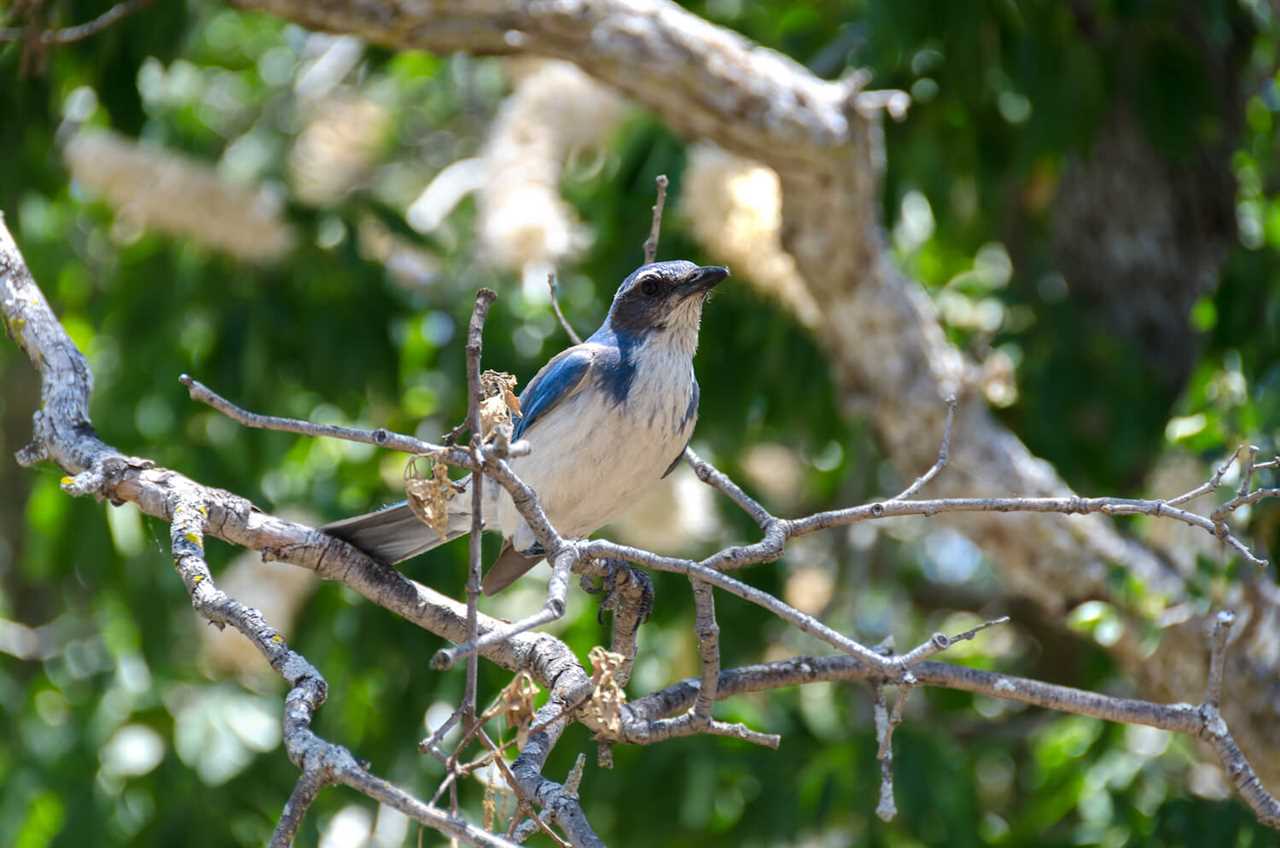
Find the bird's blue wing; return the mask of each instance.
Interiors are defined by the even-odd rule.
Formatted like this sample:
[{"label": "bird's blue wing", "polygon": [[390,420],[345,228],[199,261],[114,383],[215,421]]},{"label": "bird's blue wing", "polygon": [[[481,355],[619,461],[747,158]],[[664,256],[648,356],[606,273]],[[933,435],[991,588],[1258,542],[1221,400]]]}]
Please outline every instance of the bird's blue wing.
[{"label": "bird's blue wing", "polygon": [[552,409],[577,389],[587,376],[595,354],[591,346],[579,345],[566,350],[551,359],[535,376],[520,396],[522,414],[515,426],[513,436],[518,439],[543,415]]}]

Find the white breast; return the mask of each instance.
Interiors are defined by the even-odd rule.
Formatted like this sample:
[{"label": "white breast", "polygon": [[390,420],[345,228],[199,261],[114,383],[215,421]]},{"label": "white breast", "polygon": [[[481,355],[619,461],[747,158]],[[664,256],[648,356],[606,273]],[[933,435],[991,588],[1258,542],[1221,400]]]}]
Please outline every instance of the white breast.
[{"label": "white breast", "polygon": [[[562,535],[581,538],[620,516],[649,487],[658,481],[687,444],[696,422],[696,410],[690,411],[694,380],[690,353],[664,344],[649,342],[633,351],[636,372],[626,401],[615,405],[608,393],[591,384],[547,413],[526,435],[532,449],[530,455],[512,460],[513,470],[537,492],[548,517]],[[535,540],[505,493],[498,495],[496,526],[520,551],[528,548]]]}]

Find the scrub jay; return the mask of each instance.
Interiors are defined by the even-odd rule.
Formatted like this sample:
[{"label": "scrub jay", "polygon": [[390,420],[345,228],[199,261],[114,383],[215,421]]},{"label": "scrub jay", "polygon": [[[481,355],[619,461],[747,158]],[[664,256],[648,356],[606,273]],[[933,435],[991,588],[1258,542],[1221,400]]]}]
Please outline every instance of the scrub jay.
[{"label": "scrub jay", "polygon": [[[730,274],[727,268],[674,261],[642,265],[619,286],[605,321],[591,337],[553,357],[528,384],[520,397],[521,414],[514,425],[514,438],[528,440],[530,454],[510,460],[514,472],[536,492],[550,522],[563,536],[580,539],[616,518],[647,489],[674,469],[691,437],[697,417],[699,389],[693,370],[702,310],[713,287]],[[321,529],[392,565],[470,532],[470,497],[451,499],[447,534],[442,536],[420,521],[405,503],[331,524]],[[500,555],[483,579],[483,591],[491,596],[531,569],[545,554],[504,489],[494,484],[485,487],[483,516],[487,529],[500,529],[505,541]]]}]

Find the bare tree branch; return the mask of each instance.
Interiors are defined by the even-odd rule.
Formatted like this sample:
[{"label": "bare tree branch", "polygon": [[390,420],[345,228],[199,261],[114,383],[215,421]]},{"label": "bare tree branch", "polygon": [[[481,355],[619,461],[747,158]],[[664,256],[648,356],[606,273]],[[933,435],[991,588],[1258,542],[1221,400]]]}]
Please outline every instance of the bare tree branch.
[{"label": "bare tree branch", "polygon": [[1210,635],[1211,658],[1204,703],[1217,709],[1221,701],[1225,656],[1229,631],[1234,622],[1234,615],[1227,611],[1220,611],[1214,619]]},{"label": "bare tree branch", "polygon": [[557,278],[554,272],[549,272],[547,279],[551,303],[554,312],[562,328],[573,344],[582,344],[582,339],[565,317],[559,302],[559,290]]},{"label": "bare tree branch", "polygon": [[943,427],[943,434],[940,444],[937,460],[924,474],[919,477],[907,488],[889,500],[898,501],[909,499],[927,484],[945,468],[949,458],[952,432],[957,404],[956,398],[953,394],[946,399],[947,414]]},{"label": "bare tree branch", "polygon": [[[84,40],[104,30],[125,17],[149,5],[150,0],[124,0],[89,22],[56,30],[39,31],[35,39],[42,45],[62,45]],[[0,42],[20,41],[27,37],[27,28],[23,27],[0,28]]]},{"label": "bare tree branch", "polygon": [[480,638],[470,637],[464,643],[438,651],[432,658],[431,665],[435,670],[448,670],[460,657],[473,658],[483,649],[508,640],[513,636],[530,631],[563,617],[565,611],[570,570],[577,563],[578,555],[573,546],[564,546],[554,559],[547,600],[539,612],[503,627],[492,630]]},{"label": "bare tree branch", "polygon": [[[347,750],[317,738],[309,726],[327,691],[323,677],[301,657],[288,649],[280,635],[255,612],[215,589],[202,556],[204,533],[262,552],[264,557],[307,567],[325,578],[339,580],[395,613],[446,638],[461,642],[467,634],[466,607],[412,581],[339,541],[310,528],[261,513],[247,501],[228,492],[208,488],[144,460],[123,456],[96,437],[86,411],[93,382],[84,359],[55,319],[0,217],[0,306],[7,330],[41,372],[42,408],[36,412],[34,441],[20,452],[20,459],[29,464],[48,457],[76,476],[64,478],[63,488],[71,494],[90,494],[116,502],[134,502],[143,512],[171,522],[175,564],[198,610],[217,625],[231,624],[247,636],[293,687],[285,698],[285,746],[290,759],[311,777],[307,786],[296,790],[276,836],[287,839],[311,793],[326,783],[342,783],[466,844],[506,847],[509,843],[446,814],[366,771]],[[571,694],[590,686],[588,676],[563,642],[539,634],[511,638],[486,650],[485,656],[512,670],[525,669],[549,686]],[[483,634],[501,623],[478,615],[477,628]]]},{"label": "bare tree branch", "polygon": [[282,635],[268,624],[258,611],[244,606],[216,588],[204,559],[204,527],[210,513],[197,486],[177,484],[170,493],[170,536],[174,563],[196,610],[220,628],[229,624],[248,638],[292,687],[285,700],[284,743],[291,760],[304,772],[284,809],[272,841],[279,845],[290,845],[307,807],[324,786],[340,782],[401,810],[418,821],[470,845],[503,846],[510,844],[421,802],[399,788],[370,774],[347,750],[322,740],[310,730],[311,718],[327,696],[327,683],[317,670],[300,655],[288,648]]},{"label": "bare tree branch", "polygon": [[[1114,722],[1143,725],[1202,738],[1209,742],[1239,792],[1262,824],[1280,830],[1280,802],[1265,789],[1213,704],[1174,703],[1165,704],[1101,694],[1020,677],[927,660],[911,668],[915,684],[959,690]],[[883,681],[880,670],[851,656],[802,657],[722,671],[717,691],[720,698],[792,685],[801,685],[821,681]],[[699,680],[690,678],[628,704],[635,718],[646,719],[676,714],[696,701]]]},{"label": "bare tree branch", "polygon": [[[869,520],[967,511],[1144,514],[1178,520],[1206,531],[1241,549],[1253,562],[1266,563],[1252,555],[1227,529],[1221,517],[1215,521],[1155,499],[1097,498],[959,498],[909,501],[897,499],[830,511],[794,519],[777,519],[725,477],[694,455],[695,467],[708,484],[718,488],[760,521],[766,536],[759,543],[722,550],[700,562],[668,557],[601,539],[575,545],[564,542],[548,523],[532,492],[520,482],[501,459],[483,460],[478,464],[470,457],[459,459],[456,450],[427,446],[445,461],[487,469],[513,494],[524,498],[516,503],[526,520],[544,525],[537,531],[544,534],[549,551],[570,550],[575,558],[621,559],[658,570],[684,574],[720,588],[771,611],[789,623],[843,651],[892,672],[901,673],[913,663],[951,644],[941,633],[907,655],[889,660],[767,593],[722,573],[726,570],[778,560],[788,539],[820,530]],[[383,444],[411,441],[410,437],[378,431],[353,432],[348,428],[325,427],[316,433],[367,442],[375,441],[374,432]],[[306,433],[306,423],[249,415],[263,427]],[[523,632],[555,613],[555,607],[508,628],[507,633]],[[945,446],[934,466],[919,479],[927,482],[946,457]],[[944,426],[943,445],[949,447],[950,429]],[[1242,501],[1256,493],[1251,492],[1236,499]]]},{"label": "bare tree branch", "polygon": [[[493,761],[499,768],[511,789],[525,806],[532,809],[532,800],[523,795],[521,786],[498,747],[482,729],[478,735],[480,739],[493,755]],[[541,829],[545,834],[560,846],[568,845],[550,827],[542,816],[535,813],[529,820],[535,824],[534,829]],[[576,782],[572,787],[567,780],[564,790],[576,794],[577,788]],[[517,836],[514,840],[519,843],[524,840]],[[580,754],[579,763],[582,759]]]},{"label": "bare tree branch", "polygon": [[880,795],[876,810],[877,816],[884,821],[891,821],[896,817],[897,811],[893,791],[893,769],[892,739],[895,728],[901,723],[906,702],[911,689],[910,685],[898,686],[892,709],[887,706],[884,694],[884,685],[873,685],[873,709],[875,728],[877,736],[877,756],[881,769]]},{"label": "bare tree branch", "polygon": [[547,757],[570,721],[564,703],[554,697],[536,714],[534,723],[538,727],[530,732],[528,742],[510,768],[521,791],[525,796],[533,799],[548,812],[550,818],[564,830],[571,845],[592,848],[605,845],[594,832],[582,812],[575,788],[571,790],[542,776]]},{"label": "bare tree branch", "polygon": [[1006,623],[1010,620],[1008,616],[1002,616],[996,619],[989,620],[969,630],[949,637],[940,632],[934,634],[927,640],[917,647],[901,657],[901,663],[905,666],[910,667],[952,646],[957,642],[973,639],[978,633],[991,627]]},{"label": "bare tree branch", "polygon": [[270,848],[288,848],[292,845],[307,811],[325,785],[322,777],[318,772],[301,775],[285,805],[269,844]]},{"label": "bare tree branch", "polygon": [[[616,729],[581,709],[596,688],[564,644],[550,637],[509,628],[461,605],[378,565],[345,544],[304,527],[261,514],[233,494],[207,489],[174,473],[119,454],[95,437],[86,413],[91,380],[83,360],[49,310],[6,230],[0,225],[0,294],[7,327],[42,373],[42,409],[36,414],[36,440],[21,455],[27,462],[50,456],[76,475],[63,481],[67,492],[127,500],[172,522],[175,562],[198,608],[212,619],[241,627],[269,658],[289,651],[260,618],[215,590],[202,559],[204,531],[344,581],[382,605],[509,668],[528,670],[553,690],[511,770],[523,796],[539,802],[574,845],[599,845],[573,792],[541,775],[548,754],[570,721],[581,721],[606,739],[644,744],[701,731],[776,746],[777,737],[712,720],[711,704],[730,693],[826,679],[865,679],[880,685],[939,685],[1120,721],[1141,723],[1200,736],[1211,743],[1259,820],[1276,827],[1276,800],[1264,789],[1217,711],[1226,638],[1215,635],[1214,666],[1201,707],[1121,699],[921,659],[983,628],[952,638],[936,636],[903,657],[885,657],[762,591],[724,574],[722,570],[777,560],[789,539],[821,529],[888,517],[958,511],[1032,511],[1142,513],[1184,521],[1224,538],[1226,512],[1205,518],[1164,502],[1109,498],[957,498],[926,501],[893,500],[794,519],[776,519],[720,472],[690,455],[698,474],[754,517],[764,533],[759,543],[722,550],[701,562],[671,558],[601,540],[582,542],[562,538],[544,515],[535,494],[512,471],[504,458],[520,446],[474,439],[470,449],[435,445],[384,430],[326,427],[246,413],[189,378],[183,379],[192,394],[252,426],[343,438],[420,453],[486,475],[505,489],[552,559],[559,578],[548,597],[562,608],[569,570],[592,570],[602,558],[615,558],[689,576],[695,593],[702,680],[677,685],[618,709]],[[455,837],[481,844],[505,843],[434,809],[364,771],[345,750],[321,741],[310,730],[310,720],[324,699],[323,679],[295,663],[281,670],[294,686],[286,700],[286,751],[317,787],[328,781],[349,785]],[[761,606],[848,655],[721,672],[712,587],[718,587]],[[944,425],[943,444],[933,467],[906,494],[931,481],[946,462],[951,427]],[[1249,486],[1255,462],[1251,453],[1234,503],[1265,496]],[[294,791],[299,807],[313,792],[310,783]],[[287,830],[299,813],[287,808],[281,828]],[[453,767],[441,791],[457,789]],[[475,722],[463,741],[480,729]]]},{"label": "bare tree branch", "polygon": [[[935,435],[942,417],[941,399],[956,395],[955,429],[963,438],[949,456],[948,473],[934,482],[939,496],[1002,490],[1043,498],[1070,498],[1071,491],[1049,465],[1039,460],[985,408],[976,389],[976,370],[946,339],[927,293],[893,266],[881,230],[882,112],[900,118],[909,100],[902,92],[865,92],[865,72],[835,82],[819,79],[797,63],[709,23],[665,0],[600,0],[592,3],[530,4],[514,0],[431,0],[409,6],[378,0],[317,4],[299,0],[236,0],[243,7],[266,10],[313,28],[355,33],[386,46],[479,54],[529,54],[564,59],[635,100],[687,138],[707,140],[776,171],[783,192],[780,233],[804,287],[816,335],[828,351],[847,409],[861,410],[871,420],[881,444],[899,469],[917,469],[934,462]],[[951,512],[950,519],[991,556],[1009,589],[1034,601],[1047,615],[1058,616],[1067,597],[1102,597],[1133,623],[1149,620],[1149,613],[1108,583],[1109,564],[1123,561],[1135,578],[1176,605],[1189,597],[1187,582],[1152,551],[1119,534],[1104,511],[1067,521],[1053,510],[1008,518],[985,511]],[[1148,691],[1171,698],[1180,690],[1187,664],[1204,663],[1200,619],[1165,628],[1156,657],[1149,656],[1135,640],[1122,640],[1108,649]],[[1251,687],[1226,706],[1247,747],[1254,751],[1269,778],[1280,781],[1280,708],[1264,687]],[[1280,655],[1270,648],[1274,636],[1261,627],[1246,635],[1258,643],[1237,651],[1235,663],[1257,680],[1280,674]],[[1232,601],[1259,606],[1240,612],[1253,620],[1278,614],[1274,597],[1258,593]]]},{"label": "bare tree branch", "polygon": [[[468,331],[466,350],[468,395],[468,423],[471,436],[471,452],[477,465],[481,464],[484,435],[481,423],[481,406],[485,399],[484,391],[481,385],[481,362],[484,323],[489,309],[496,297],[496,293],[486,287],[477,293]],[[469,535],[469,567],[466,587],[467,601],[467,644],[475,644],[478,635],[477,600],[481,592],[482,568],[483,492],[484,474],[478,473],[471,476],[471,531]],[[478,657],[474,650],[467,657],[465,690],[461,711],[468,724],[475,722],[478,670]]]},{"label": "bare tree branch", "polygon": [[[1221,519],[1215,522],[1159,501],[1107,498],[1037,499],[1033,498],[943,499],[928,501],[893,500],[784,521],[769,514],[724,476],[697,458],[708,484],[716,487],[753,515],[758,513],[766,538],[755,545],[718,552],[701,563],[671,558],[601,540],[582,543],[578,551],[592,557],[616,557],[656,569],[686,574],[697,581],[717,586],[775,613],[786,621],[862,661],[884,682],[907,685],[926,681],[914,672],[921,660],[1004,619],[994,620],[952,638],[939,633],[909,653],[899,657],[885,657],[834,631],[816,619],[793,608],[773,596],[724,575],[720,569],[777,560],[786,539],[831,526],[904,515],[929,515],[952,510],[1015,511],[1020,510],[1078,512],[1091,510],[1142,513],[1184,521],[1220,535],[1227,532]],[[684,716],[624,721],[621,738],[639,745],[700,731],[733,736],[774,746],[777,739],[745,728],[712,722],[704,727],[691,708]],[[1249,775],[1238,782],[1242,792],[1256,793],[1251,803],[1263,822],[1267,822],[1269,798],[1248,763],[1233,741],[1220,741],[1219,755],[1232,773]],[[1035,689],[1043,684],[1027,681],[1046,707],[1095,714],[1078,708],[1083,704],[1098,708],[1091,696],[1078,699],[1076,689],[1067,694]],[[1021,699],[1013,678],[1002,678],[992,683],[994,696]],[[1194,727],[1164,727],[1202,735],[1208,731],[1204,724]],[[1167,709],[1149,702],[1134,702],[1145,713]],[[1262,489],[1250,491],[1247,484],[1237,492],[1236,501],[1243,501]],[[507,470],[506,486],[516,492],[521,483]],[[1177,713],[1162,715],[1163,722],[1176,723],[1184,718]],[[530,495],[531,516],[537,517],[536,496]],[[950,440],[950,430],[944,426],[943,443]],[[700,651],[706,645],[700,633]],[[946,453],[940,448],[938,463]],[[1110,709],[1124,710],[1109,702]]]},{"label": "bare tree branch", "polygon": [[652,219],[650,233],[643,245],[644,264],[656,262],[657,252],[669,180],[664,173],[656,177],[655,181],[657,194],[655,204],[652,208]]},{"label": "bare tree branch", "polygon": [[764,507],[746,493],[726,475],[719,471],[700,457],[690,448],[686,448],[683,457],[701,481],[721,492],[752,517],[761,528],[767,531],[774,518]]},{"label": "bare tree branch", "polygon": [[[547,830],[545,821],[549,814],[545,811],[516,826],[513,836],[516,842],[522,843],[538,829]],[[576,798],[579,788],[585,762],[585,757],[580,754],[562,788],[566,794]]]}]

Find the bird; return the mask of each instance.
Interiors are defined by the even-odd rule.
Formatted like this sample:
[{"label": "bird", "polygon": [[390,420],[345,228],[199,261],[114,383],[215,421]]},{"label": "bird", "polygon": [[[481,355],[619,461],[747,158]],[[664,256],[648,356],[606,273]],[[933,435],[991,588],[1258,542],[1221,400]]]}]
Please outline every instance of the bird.
[{"label": "bird", "polygon": [[[700,392],[693,366],[704,306],[715,286],[729,276],[729,268],[676,260],[642,264],[619,285],[603,323],[591,336],[554,356],[538,371],[519,396],[519,415],[514,418],[513,439],[527,441],[529,453],[510,459],[511,469],[536,492],[547,517],[563,538],[584,538],[618,517],[644,493],[674,469],[690,441],[697,420]],[[391,566],[471,532],[470,496],[450,499],[446,533],[440,534],[418,519],[406,501],[320,528]],[[500,554],[484,575],[482,592],[493,596],[532,568],[547,555],[503,488],[495,484],[483,488],[483,529],[500,531],[504,541]]]}]

